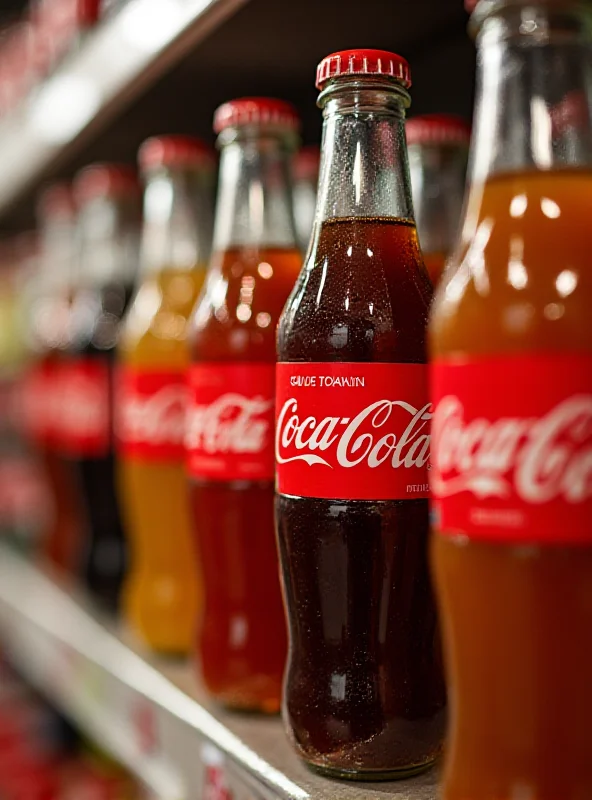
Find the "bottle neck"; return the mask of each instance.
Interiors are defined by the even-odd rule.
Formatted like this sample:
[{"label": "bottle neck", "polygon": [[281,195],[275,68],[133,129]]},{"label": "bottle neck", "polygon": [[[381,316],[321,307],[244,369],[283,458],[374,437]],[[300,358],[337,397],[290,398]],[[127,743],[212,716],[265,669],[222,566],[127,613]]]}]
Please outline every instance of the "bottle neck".
[{"label": "bottle neck", "polygon": [[58,219],[54,220],[47,220],[42,224],[41,241],[41,281],[48,291],[59,293],[65,292],[72,285],[75,254],[75,224],[73,219]]},{"label": "bottle neck", "polygon": [[116,282],[130,287],[136,278],[139,259],[139,242],[141,211],[139,199],[135,197],[115,198],[99,198],[90,202],[81,209],[79,216],[78,232],[79,242],[79,266],[76,277],[76,284],[84,288],[98,288]]},{"label": "bottle neck", "polygon": [[483,11],[475,13],[477,25],[484,15],[478,35],[478,58],[477,89],[470,172],[472,186],[478,188],[494,174],[530,170],[553,170],[568,167],[590,166],[592,162],[592,79],[590,71],[590,47],[589,20],[578,3],[537,0],[533,2],[517,2],[486,15],[491,3],[482,2]]},{"label": "bottle neck", "polygon": [[271,247],[296,248],[296,238],[290,177],[290,160],[292,156],[293,144],[291,134],[266,134],[234,129],[230,129],[221,133],[220,142],[222,146],[218,194],[216,209],[213,250],[218,253],[236,248],[259,249]]},{"label": "bottle neck", "polygon": [[348,217],[382,217],[414,219],[404,125],[405,109],[410,103],[405,90],[390,86],[373,88],[361,83],[349,82],[345,85],[327,89],[321,96],[320,104],[325,106],[319,186],[315,218],[315,230],[324,220]]},{"label": "bottle neck", "polygon": [[414,144],[408,146],[414,210],[420,242],[424,255],[431,254],[447,255],[454,245],[460,222],[465,188],[468,147],[463,144]]},{"label": "bottle neck", "polygon": [[183,271],[191,270],[207,261],[211,243],[211,198],[209,174],[200,170],[178,169],[174,170],[162,169],[149,175],[144,196],[144,220],[141,253],[141,264],[145,273],[151,274],[168,269]]}]

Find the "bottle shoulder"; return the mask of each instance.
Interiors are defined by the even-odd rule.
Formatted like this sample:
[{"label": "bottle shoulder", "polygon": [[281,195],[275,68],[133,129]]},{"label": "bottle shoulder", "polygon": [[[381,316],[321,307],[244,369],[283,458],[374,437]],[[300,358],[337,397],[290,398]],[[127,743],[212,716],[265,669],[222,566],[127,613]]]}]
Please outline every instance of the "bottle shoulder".
[{"label": "bottle shoulder", "polygon": [[433,288],[423,265],[414,226],[407,223],[349,220],[343,219],[333,230],[321,232],[287,304],[278,332],[278,355],[280,360],[327,361],[398,361],[425,362],[425,332]]},{"label": "bottle shoulder", "polygon": [[201,280],[196,280],[195,276],[178,276],[171,287],[171,282],[163,281],[157,277],[145,280],[138,289],[123,323],[118,343],[119,359],[128,363],[166,366],[185,365],[187,361],[187,341],[190,317],[201,286]]},{"label": "bottle shoulder", "polygon": [[196,306],[192,321],[190,338],[194,359],[214,361],[246,360],[251,361],[275,361],[275,335],[277,323],[289,293],[300,271],[301,257],[296,249],[269,248],[250,253],[228,251],[215,260],[207,281],[206,288]]},{"label": "bottle shoulder", "polygon": [[575,244],[566,230],[565,237],[548,236],[541,226],[533,242],[506,231],[498,231],[483,248],[473,243],[461,251],[456,259],[450,263],[436,294],[429,327],[430,350],[433,356],[452,354],[489,354],[528,351],[584,350],[592,352],[592,327],[589,323],[589,306],[592,295],[592,277],[586,252]]}]

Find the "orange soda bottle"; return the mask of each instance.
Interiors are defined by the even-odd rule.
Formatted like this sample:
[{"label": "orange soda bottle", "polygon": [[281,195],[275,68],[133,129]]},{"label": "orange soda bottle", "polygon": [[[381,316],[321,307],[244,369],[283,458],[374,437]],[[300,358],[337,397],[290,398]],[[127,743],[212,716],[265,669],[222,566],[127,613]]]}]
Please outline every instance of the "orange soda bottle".
[{"label": "orange soda bottle", "polygon": [[124,613],[133,630],[154,650],[169,653],[187,653],[194,637],[199,598],[197,569],[191,539],[186,480],[184,472],[185,372],[188,365],[187,322],[203,283],[211,236],[211,212],[209,192],[213,167],[212,153],[199,139],[169,136],[149,139],[140,150],[140,165],[146,180],[142,256],[143,277],[120,338],[116,434],[118,445],[119,490],[131,552],[131,566],[124,590]]}]

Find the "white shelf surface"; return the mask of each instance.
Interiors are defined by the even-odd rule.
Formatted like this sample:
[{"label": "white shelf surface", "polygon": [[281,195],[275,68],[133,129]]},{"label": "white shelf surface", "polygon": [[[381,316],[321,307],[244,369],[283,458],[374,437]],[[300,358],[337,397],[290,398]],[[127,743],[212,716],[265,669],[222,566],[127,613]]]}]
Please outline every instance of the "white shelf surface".
[{"label": "white shelf surface", "polygon": [[207,796],[221,796],[204,791],[205,779],[204,763],[215,764],[228,783],[233,800],[353,800],[434,800],[437,791],[435,770],[414,779],[384,784],[335,782],[313,774],[293,753],[279,719],[229,713],[210,704],[197,684],[193,669],[183,662],[157,662],[128,641],[126,636],[96,616],[85,600],[4,546],[0,550],[0,643],[20,671],[86,733],[124,764],[162,800],[198,800]]},{"label": "white shelf surface", "polygon": [[143,88],[149,85],[247,0],[131,0],[118,12],[101,22],[85,39],[79,48],[66,59],[45,83],[31,93],[16,111],[0,121],[0,214],[4,213],[26,189],[37,182],[51,165],[68,154],[73,144],[110,118]]}]

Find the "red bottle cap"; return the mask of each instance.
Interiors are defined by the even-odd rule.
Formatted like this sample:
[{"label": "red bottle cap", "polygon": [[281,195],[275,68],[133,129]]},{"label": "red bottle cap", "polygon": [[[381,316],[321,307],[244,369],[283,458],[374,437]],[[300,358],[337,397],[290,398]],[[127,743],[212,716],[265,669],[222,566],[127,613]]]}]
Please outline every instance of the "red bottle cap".
[{"label": "red bottle cap", "polygon": [[461,117],[449,114],[429,114],[411,118],[406,123],[406,136],[408,145],[419,144],[469,144],[471,135],[471,128],[467,121]]},{"label": "red bottle cap", "polygon": [[194,167],[198,166],[209,167],[213,166],[215,158],[211,148],[198,138],[181,135],[167,136],[153,137],[144,142],[139,151],[138,160],[142,170],[147,171],[164,167]]},{"label": "red bottle cap", "polygon": [[394,80],[406,88],[411,87],[411,77],[409,64],[403,57],[387,51],[367,49],[355,49],[342,51],[329,55],[320,62],[317,69],[316,87],[321,90],[327,81],[338,77],[349,76],[379,76]]},{"label": "red bottle cap", "polygon": [[115,197],[139,195],[141,190],[137,175],[134,169],[128,165],[110,164],[94,164],[85,168],[76,175],[73,184],[74,197],[79,205],[83,205],[95,199],[102,197]]},{"label": "red bottle cap", "polygon": [[310,145],[302,148],[295,154],[293,165],[293,171],[294,177],[298,180],[316,179],[319,170],[320,158],[320,148],[315,145]]},{"label": "red bottle cap", "polygon": [[217,109],[214,116],[214,130],[217,134],[229,127],[264,124],[284,127],[295,130],[299,128],[300,120],[298,113],[294,107],[286,101],[271,98],[253,97],[233,100],[224,104]]},{"label": "red bottle cap", "polygon": [[75,206],[72,188],[67,182],[58,182],[50,185],[40,192],[37,205],[38,215],[43,218],[54,217],[72,218],[75,213]]}]

